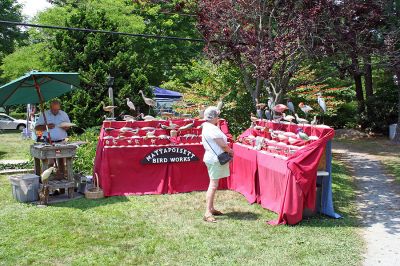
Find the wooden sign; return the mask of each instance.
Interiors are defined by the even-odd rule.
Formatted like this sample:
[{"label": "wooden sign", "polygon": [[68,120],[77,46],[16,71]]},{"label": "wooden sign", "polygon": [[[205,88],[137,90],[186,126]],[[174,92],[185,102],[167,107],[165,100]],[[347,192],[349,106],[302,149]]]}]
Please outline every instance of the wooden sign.
[{"label": "wooden sign", "polygon": [[164,148],[160,148],[153,151],[145,156],[141,161],[142,164],[149,164],[170,163],[180,163],[187,162],[198,161],[199,159],[194,153],[184,148],[176,147],[166,147]]}]

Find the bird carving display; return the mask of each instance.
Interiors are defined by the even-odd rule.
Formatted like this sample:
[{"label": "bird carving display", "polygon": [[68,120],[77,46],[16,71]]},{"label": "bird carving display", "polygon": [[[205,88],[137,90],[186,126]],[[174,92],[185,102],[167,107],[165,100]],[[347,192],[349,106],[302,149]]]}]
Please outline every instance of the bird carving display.
[{"label": "bird carving display", "polygon": [[266,108],[264,114],[265,112],[265,116],[267,120],[271,120],[272,119],[272,115],[270,110]]},{"label": "bird carving display", "polygon": [[313,110],[313,108],[308,105],[307,105],[302,102],[299,103],[299,107],[305,114],[307,118],[309,112]]},{"label": "bird carving display", "polygon": [[155,107],[156,105],[156,101],[150,98],[146,97],[145,96],[142,90],[139,91],[139,92],[141,95],[144,101],[147,105],[151,107]]},{"label": "bird carving display", "polygon": [[279,104],[277,105],[272,109],[276,112],[281,113],[282,113],[289,108],[285,105],[283,104]]},{"label": "bird carving display", "polygon": [[126,98],[127,104],[127,106],[131,109],[129,110],[134,110],[132,111],[136,110],[135,107],[135,106],[132,101],[128,98]]},{"label": "bird carving display", "polygon": [[103,110],[107,112],[111,112],[116,108],[118,107],[116,106],[106,106],[104,102],[102,101],[101,103],[103,107]]},{"label": "bird carving display", "polygon": [[303,131],[300,127],[298,130],[297,128],[297,136],[304,141],[309,141],[310,139],[308,135],[304,132]]},{"label": "bird carving display", "polygon": [[182,126],[179,128],[178,127],[178,131],[189,129],[193,127],[194,125],[194,121],[186,125]]},{"label": "bird carving display", "polygon": [[42,183],[47,182],[51,174],[56,172],[56,171],[55,167],[50,167],[44,171],[41,175],[41,179]]},{"label": "bird carving display", "polygon": [[309,122],[307,119],[301,118],[296,114],[295,113],[296,120],[298,124],[308,124]]},{"label": "bird carving display", "polygon": [[287,100],[287,106],[288,108],[291,112],[293,115],[295,112],[295,108],[293,103],[290,98]]},{"label": "bird carving display", "polygon": [[325,101],[323,97],[322,98],[322,93],[319,92],[317,95],[318,98],[317,99],[319,105],[325,114],[327,111],[327,109]]},{"label": "bird carving display", "polygon": [[283,119],[291,123],[292,123],[292,121],[296,119],[295,117],[291,115],[286,115],[284,112],[283,114]]}]

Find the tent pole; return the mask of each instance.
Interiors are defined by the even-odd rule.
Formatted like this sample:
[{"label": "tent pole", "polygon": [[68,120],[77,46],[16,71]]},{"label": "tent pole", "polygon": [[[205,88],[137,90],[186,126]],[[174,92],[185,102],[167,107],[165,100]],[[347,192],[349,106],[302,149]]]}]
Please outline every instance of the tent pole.
[{"label": "tent pole", "polygon": [[47,120],[44,109],[44,105],[43,104],[44,100],[41,93],[39,84],[38,84],[36,79],[34,75],[32,75],[33,81],[34,81],[34,85],[35,87],[39,98],[40,106],[44,119],[45,124],[47,133],[48,134],[49,142],[52,146],[52,142],[50,132],[48,126]]}]

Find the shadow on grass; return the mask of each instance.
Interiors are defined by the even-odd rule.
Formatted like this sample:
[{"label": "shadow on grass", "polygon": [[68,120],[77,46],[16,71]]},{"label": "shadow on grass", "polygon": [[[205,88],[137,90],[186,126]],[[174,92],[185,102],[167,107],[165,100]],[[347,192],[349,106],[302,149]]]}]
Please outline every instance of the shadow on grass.
[{"label": "shadow on grass", "polygon": [[8,152],[0,151],[0,159],[4,159],[6,157],[7,153]]},{"label": "shadow on grass", "polygon": [[51,205],[52,207],[67,208],[72,208],[79,209],[83,211],[94,208],[101,207],[113,204],[117,204],[123,202],[127,202],[129,201],[127,197],[123,196],[112,196],[114,197],[109,197],[98,199],[91,199],[81,198],[64,202],[60,203],[55,203]]},{"label": "shadow on grass", "polygon": [[259,219],[260,215],[252,212],[240,212],[234,211],[236,212],[232,212],[226,213],[223,215],[230,219],[239,220],[255,220]]},{"label": "shadow on grass", "polygon": [[298,225],[302,226],[321,227],[334,227],[338,226],[345,227],[360,227],[359,223],[357,219],[357,212],[354,204],[355,196],[355,185],[349,171],[338,159],[334,154],[335,160],[332,165],[333,198],[334,202],[334,208],[336,212],[340,214],[344,218],[338,219],[333,218],[319,213],[313,216],[302,219],[304,220]]}]

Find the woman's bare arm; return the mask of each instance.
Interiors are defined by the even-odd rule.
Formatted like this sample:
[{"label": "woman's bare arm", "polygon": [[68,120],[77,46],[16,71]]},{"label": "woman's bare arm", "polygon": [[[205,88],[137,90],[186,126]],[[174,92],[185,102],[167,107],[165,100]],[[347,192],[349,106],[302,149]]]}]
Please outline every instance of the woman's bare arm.
[{"label": "woman's bare arm", "polygon": [[220,138],[214,139],[214,141],[221,147],[223,151],[228,152],[232,157],[233,155],[233,150],[229,147],[227,143],[225,143],[224,139]]}]

